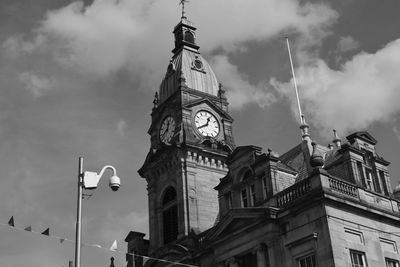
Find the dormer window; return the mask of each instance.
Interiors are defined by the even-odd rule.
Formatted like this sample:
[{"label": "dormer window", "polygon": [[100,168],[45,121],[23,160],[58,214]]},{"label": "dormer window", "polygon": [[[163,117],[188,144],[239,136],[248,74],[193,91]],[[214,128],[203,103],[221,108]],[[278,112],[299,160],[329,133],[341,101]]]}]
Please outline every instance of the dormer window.
[{"label": "dormer window", "polygon": [[244,174],[241,181],[243,185],[242,184],[242,188],[240,192],[241,200],[241,206],[243,207],[247,207],[254,206],[256,201],[256,188],[254,182],[250,184],[253,174],[252,172],[249,168]]}]

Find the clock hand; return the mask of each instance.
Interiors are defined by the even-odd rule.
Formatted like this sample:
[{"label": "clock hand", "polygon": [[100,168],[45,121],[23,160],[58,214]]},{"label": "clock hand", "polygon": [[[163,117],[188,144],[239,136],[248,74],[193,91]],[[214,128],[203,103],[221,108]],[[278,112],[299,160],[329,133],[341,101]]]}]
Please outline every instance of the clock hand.
[{"label": "clock hand", "polygon": [[204,127],[208,126],[209,122],[211,118],[210,116],[208,119],[207,117],[207,122],[201,126],[198,127],[198,129],[204,128]]}]

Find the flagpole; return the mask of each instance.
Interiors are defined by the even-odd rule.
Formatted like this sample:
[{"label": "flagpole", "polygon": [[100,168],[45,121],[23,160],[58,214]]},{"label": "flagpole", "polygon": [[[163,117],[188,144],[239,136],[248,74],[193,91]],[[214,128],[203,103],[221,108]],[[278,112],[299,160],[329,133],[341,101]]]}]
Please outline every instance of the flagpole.
[{"label": "flagpole", "polygon": [[288,37],[284,37],[286,38],[287,47],[290,61],[292,73],[293,81],[295,89],[296,96],[298,108],[300,121],[300,124],[303,124],[302,112],[300,103],[298,91],[296,79],[294,70],[292,58],[289,43],[289,39]]},{"label": "flagpole", "polygon": [[82,203],[82,198],[83,176],[83,157],[79,157],[78,176],[78,184],[77,205],[77,213],[76,228],[75,249],[75,267],[80,267],[81,253],[81,225]]}]

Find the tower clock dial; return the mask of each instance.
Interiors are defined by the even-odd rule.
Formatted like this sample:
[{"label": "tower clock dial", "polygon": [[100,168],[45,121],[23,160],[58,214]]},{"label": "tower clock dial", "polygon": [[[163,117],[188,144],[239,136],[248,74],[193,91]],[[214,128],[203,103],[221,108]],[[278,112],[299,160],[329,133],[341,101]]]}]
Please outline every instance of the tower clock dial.
[{"label": "tower clock dial", "polygon": [[219,131],[219,124],[216,118],[210,112],[206,111],[202,110],[204,111],[199,111],[195,116],[195,125],[198,131],[204,136],[212,137],[216,137],[218,135]]},{"label": "tower clock dial", "polygon": [[175,131],[175,122],[173,118],[174,117],[168,116],[163,120],[159,133],[160,139],[163,143],[168,144],[171,140]]}]

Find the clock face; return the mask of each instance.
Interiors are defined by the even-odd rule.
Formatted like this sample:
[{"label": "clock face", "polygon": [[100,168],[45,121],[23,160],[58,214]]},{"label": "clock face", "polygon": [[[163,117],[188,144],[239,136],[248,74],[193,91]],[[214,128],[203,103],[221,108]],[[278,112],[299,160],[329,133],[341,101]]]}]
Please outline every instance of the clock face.
[{"label": "clock face", "polygon": [[174,119],[170,116],[167,116],[163,121],[159,132],[160,140],[168,145],[171,140],[175,131],[175,123]]},{"label": "clock face", "polygon": [[219,131],[219,125],[217,120],[210,112],[206,111],[199,111],[195,116],[195,125],[198,131],[204,136],[212,137],[216,137],[218,135]]}]

